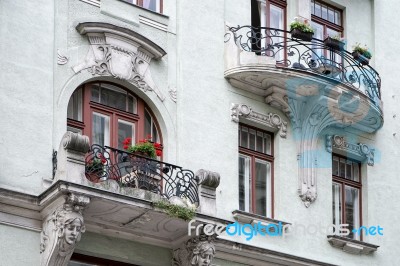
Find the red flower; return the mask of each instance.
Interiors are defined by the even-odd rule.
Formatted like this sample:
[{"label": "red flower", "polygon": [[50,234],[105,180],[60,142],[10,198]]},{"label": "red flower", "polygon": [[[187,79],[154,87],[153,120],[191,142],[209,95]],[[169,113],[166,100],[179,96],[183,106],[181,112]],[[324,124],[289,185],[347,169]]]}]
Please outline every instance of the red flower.
[{"label": "red flower", "polygon": [[126,145],[130,145],[131,143],[131,138],[129,137],[125,139],[122,143],[122,144]]},{"label": "red flower", "polygon": [[157,148],[161,148],[161,144],[159,143],[154,143],[154,147]]},{"label": "red flower", "polygon": [[156,150],[156,155],[158,156],[162,156],[162,151],[158,150]]},{"label": "red flower", "polygon": [[104,164],[108,161],[103,157],[101,160],[101,163]]},{"label": "red flower", "polygon": [[127,150],[129,147],[129,145],[124,145],[123,148],[125,150]]}]

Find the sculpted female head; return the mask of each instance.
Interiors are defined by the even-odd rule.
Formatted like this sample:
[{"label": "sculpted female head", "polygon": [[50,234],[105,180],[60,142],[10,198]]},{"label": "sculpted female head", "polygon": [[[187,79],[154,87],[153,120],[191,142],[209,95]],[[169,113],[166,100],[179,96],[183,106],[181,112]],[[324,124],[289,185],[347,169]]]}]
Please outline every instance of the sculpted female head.
[{"label": "sculpted female head", "polygon": [[191,262],[191,265],[200,266],[207,266],[211,265],[211,263],[215,254],[215,249],[214,245],[207,241],[202,241],[197,244],[193,251],[193,255],[194,255]]}]

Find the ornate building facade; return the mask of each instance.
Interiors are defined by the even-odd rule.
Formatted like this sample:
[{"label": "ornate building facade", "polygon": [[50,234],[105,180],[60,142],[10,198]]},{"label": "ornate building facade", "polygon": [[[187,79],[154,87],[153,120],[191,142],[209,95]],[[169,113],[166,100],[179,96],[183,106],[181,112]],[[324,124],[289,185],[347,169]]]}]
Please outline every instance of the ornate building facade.
[{"label": "ornate building facade", "polygon": [[234,265],[398,265],[398,197],[396,192],[400,184],[397,174],[399,137],[397,81],[393,67],[400,58],[395,48],[398,43],[395,34],[389,32],[400,10],[395,0],[378,1],[368,0],[229,0],[224,1],[132,0],[45,0],[30,2],[3,0],[0,4],[1,65],[0,168],[0,265],[80,266],[85,265]]}]

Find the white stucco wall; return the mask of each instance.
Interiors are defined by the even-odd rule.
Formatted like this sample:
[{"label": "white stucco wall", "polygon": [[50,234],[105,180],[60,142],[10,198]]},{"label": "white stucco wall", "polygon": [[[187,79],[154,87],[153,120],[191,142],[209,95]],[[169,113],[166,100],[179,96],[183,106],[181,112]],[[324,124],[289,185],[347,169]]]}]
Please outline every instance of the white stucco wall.
[{"label": "white stucco wall", "polygon": [[[285,140],[275,133],[274,218],[292,223],[305,225],[316,224],[329,225],[332,219],[330,154],[325,151],[323,136],[319,141],[322,162],[318,171],[318,199],[307,209],[298,197],[297,162],[297,145],[289,119],[280,111],[266,104],[264,98],[233,87],[224,79],[224,45],[225,23],[232,25],[250,25],[250,3],[242,0],[165,1],[164,8],[167,18],[116,0],[103,0],[100,8],[75,0],[23,2],[4,0],[0,2],[0,57],[2,61],[0,83],[2,113],[0,117],[0,186],[37,194],[43,191],[42,178],[52,178],[51,150],[58,148],[62,136],[66,130],[65,124],[68,100],[74,89],[83,83],[96,79],[109,80],[125,86],[143,98],[152,109],[160,123],[164,139],[166,161],[195,171],[201,168],[218,172],[222,180],[217,190],[217,217],[233,220],[231,212],[238,209],[238,158],[237,123],[231,121],[230,108],[232,103],[247,104],[260,113],[277,113],[288,122],[288,135]],[[351,1],[337,0],[336,4],[344,9],[345,23],[345,36],[348,42],[347,51],[356,42],[369,45],[374,55],[372,63],[382,78],[382,96],[385,124],[376,134],[367,134],[348,129],[340,130],[328,129],[322,133],[344,134],[356,142],[366,143],[377,149],[375,166],[363,166],[363,221],[365,225],[379,225],[384,228],[384,237],[368,237],[363,240],[381,246],[375,254],[366,256],[352,255],[330,246],[325,234],[309,235],[291,235],[284,239],[277,237],[258,237],[248,242],[238,236],[235,241],[334,264],[357,265],[397,265],[399,250],[396,245],[400,231],[394,222],[399,218],[398,210],[400,206],[396,192],[400,186],[400,182],[396,175],[399,161],[400,131],[398,108],[400,97],[397,92],[396,65],[400,58],[397,52],[398,41],[392,25],[400,11],[395,0],[378,1],[360,0]],[[125,82],[109,78],[98,78],[85,71],[76,75],[71,68],[83,60],[88,50],[88,40],[74,29],[77,23],[87,21],[107,22],[136,31],[161,46],[168,53],[163,59],[150,63],[153,79],[166,98],[162,103],[153,92],[144,92]],[[0,229],[12,243],[26,235],[32,242],[25,242],[28,250],[38,250],[39,235],[0,225]],[[113,244],[109,239],[86,233],[78,249],[93,254],[105,252],[102,245],[90,246],[95,242]],[[139,14],[168,25],[168,33],[139,23]],[[294,0],[289,0],[287,18],[289,24],[299,9]],[[57,49],[70,58],[67,65],[57,65]],[[177,103],[172,101],[167,91],[171,88],[177,88]],[[121,258],[125,255],[113,253],[109,255]],[[14,254],[9,245],[9,258]],[[216,261],[222,265],[230,265],[222,261]]]}]

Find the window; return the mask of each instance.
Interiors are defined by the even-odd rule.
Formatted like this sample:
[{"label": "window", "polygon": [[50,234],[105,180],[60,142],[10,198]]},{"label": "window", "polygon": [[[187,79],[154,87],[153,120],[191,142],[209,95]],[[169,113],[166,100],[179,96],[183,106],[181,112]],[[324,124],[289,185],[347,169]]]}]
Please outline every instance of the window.
[{"label": "window", "polygon": [[273,158],[272,135],[269,133],[258,129],[243,125],[239,125],[239,130],[239,209],[245,211],[268,217],[272,217],[272,172]]},{"label": "window", "polygon": [[143,100],[119,86],[110,83],[96,82],[83,85],[74,92],[71,97],[68,106],[68,116],[67,123],[69,131],[77,132],[89,136],[92,144],[98,144],[102,146],[110,146],[123,150],[122,142],[126,137],[131,137],[133,143],[145,138],[157,142],[161,142],[161,136],[159,132],[157,123],[149,108],[147,108]]},{"label": "window", "polygon": [[[338,36],[343,37],[342,17],[342,11],[337,8],[316,0],[311,0],[311,15],[312,20],[311,25],[314,30],[314,34],[313,38],[317,39],[322,40],[329,36]],[[315,49],[319,57],[323,57],[328,58],[328,60],[340,63],[340,59],[339,55],[332,54],[327,50],[321,50],[319,51]]]},{"label": "window", "polygon": [[332,200],[333,222],[337,227],[340,224],[349,224],[350,233],[349,237],[358,240],[360,237],[351,231],[355,228],[359,228],[361,224],[361,178],[360,163],[341,156],[333,155],[332,160],[332,176],[333,174],[332,193],[333,197]]},{"label": "window", "polygon": [[[275,29],[286,30],[286,0],[266,0],[265,5],[260,1],[252,0],[251,4],[252,14],[251,12],[252,26],[255,27],[266,27]],[[269,38],[265,38],[262,40],[258,40],[252,43],[254,50],[260,50],[261,47],[267,47],[269,43],[273,42],[275,44],[283,42],[283,38],[279,37],[273,37]],[[275,57],[278,62],[284,58],[284,52],[282,49]],[[255,29],[256,36],[261,36],[267,34],[259,29]]]},{"label": "window", "polygon": [[155,12],[162,13],[163,5],[163,1],[161,0],[122,0],[124,1],[132,4],[137,5]]}]

